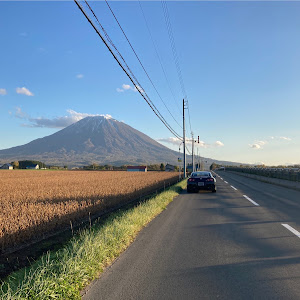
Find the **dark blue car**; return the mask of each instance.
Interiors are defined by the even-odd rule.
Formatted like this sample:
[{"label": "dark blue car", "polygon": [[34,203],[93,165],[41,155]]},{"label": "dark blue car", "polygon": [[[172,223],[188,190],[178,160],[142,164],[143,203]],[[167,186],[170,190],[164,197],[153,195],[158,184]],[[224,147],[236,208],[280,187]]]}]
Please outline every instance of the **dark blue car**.
[{"label": "dark blue car", "polygon": [[216,181],[215,177],[210,173],[212,172],[204,171],[196,171],[198,172],[193,172],[187,182],[187,191],[188,193],[193,192],[197,192],[200,190],[209,190],[213,192],[216,192]]}]

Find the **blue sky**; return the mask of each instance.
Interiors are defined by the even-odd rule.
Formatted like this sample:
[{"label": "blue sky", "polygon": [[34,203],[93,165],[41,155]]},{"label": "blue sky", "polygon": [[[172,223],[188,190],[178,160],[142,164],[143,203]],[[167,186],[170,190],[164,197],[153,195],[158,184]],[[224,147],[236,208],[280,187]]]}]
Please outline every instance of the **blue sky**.
[{"label": "blue sky", "polygon": [[[253,163],[262,162],[269,165],[300,163],[300,125],[299,121],[300,103],[300,2],[178,2],[167,3],[184,82],[189,101],[192,130],[196,136],[200,135],[201,144],[198,148],[201,155],[217,159]],[[177,151],[178,143],[152,112],[95,33],[73,1],[45,2],[12,2],[0,1],[0,124],[1,132],[0,149],[16,146],[53,133],[65,126],[87,115],[106,114],[135,128]],[[174,99],[163,74],[151,40],[138,2],[114,2],[110,4],[160,94],[174,117],[181,122],[182,95],[160,2],[142,2],[142,6],[173,92]],[[146,92],[174,129],[181,134],[182,130],[172,118],[157,95],[137,61],[104,2],[100,1],[91,4],[100,21],[138,78]],[[190,130],[187,122],[188,137]]]}]

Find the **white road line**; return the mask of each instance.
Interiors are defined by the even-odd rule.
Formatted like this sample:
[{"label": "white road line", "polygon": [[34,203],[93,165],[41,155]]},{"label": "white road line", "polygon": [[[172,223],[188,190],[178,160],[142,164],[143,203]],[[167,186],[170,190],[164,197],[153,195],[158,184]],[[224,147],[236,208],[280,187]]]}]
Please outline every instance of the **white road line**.
[{"label": "white road line", "polygon": [[228,182],[224,180],[224,183],[228,184]]},{"label": "white road line", "polygon": [[222,179],[224,178],[220,177],[221,180],[224,180]]},{"label": "white road line", "polygon": [[289,225],[287,224],[282,224],[282,226],[284,226],[286,228],[298,237],[300,238],[300,232],[299,232]]},{"label": "white road line", "polygon": [[250,198],[248,196],[244,195],[242,196],[244,197],[249,201],[255,205],[257,206],[261,206],[260,205]]},{"label": "white road line", "polygon": [[231,184],[231,186],[234,190],[238,190],[233,186]]}]

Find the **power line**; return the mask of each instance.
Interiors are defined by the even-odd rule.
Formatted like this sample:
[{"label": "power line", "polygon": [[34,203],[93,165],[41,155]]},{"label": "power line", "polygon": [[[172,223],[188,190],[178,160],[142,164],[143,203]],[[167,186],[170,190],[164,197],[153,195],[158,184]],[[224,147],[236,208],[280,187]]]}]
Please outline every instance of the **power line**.
[{"label": "power line", "polygon": [[[134,78],[135,82],[131,80],[135,87],[155,113],[165,125],[173,135],[180,139],[181,137],[176,132],[168,123],[156,107],[147,94],[133,73],[123,57],[117,48],[114,44],[109,36],[100,22],[92,9],[86,0],[85,1],[85,3],[91,12],[104,33],[108,41],[115,50],[119,56],[122,60],[131,76]],[[125,72],[124,68],[117,59],[117,61],[120,65]],[[74,0],[78,6],[79,1],[78,0]],[[90,19],[88,19],[94,28],[94,25]],[[96,28],[93,29],[95,29],[97,33],[101,35],[101,33],[97,32]],[[125,73],[130,77],[127,73],[126,71]],[[88,16],[85,13],[86,17]],[[83,9],[82,6],[81,9]]]},{"label": "power line", "polygon": [[181,69],[179,63],[179,61],[177,51],[176,49],[174,37],[170,20],[168,10],[167,5],[165,1],[161,1],[164,15],[168,32],[170,42],[174,60],[176,68],[178,75],[181,88],[182,92],[184,98],[187,98],[186,92],[183,80]]},{"label": "power line", "polygon": [[[188,104],[188,100],[186,91],[184,83],[178,55],[177,51],[174,37],[172,27],[166,2],[162,0],[161,2],[165,20],[169,38],[173,55],[173,57],[181,88],[184,99],[186,99],[187,103]],[[188,105],[188,109],[189,123],[191,134],[192,136],[192,129],[191,125],[190,116],[189,105]]]},{"label": "power line", "polygon": [[189,154],[192,155],[192,153],[190,151],[187,147],[186,145],[186,149]]},{"label": "power line", "polygon": [[182,127],[178,122],[170,111],[154,84],[148,73],[145,68],[136,52],[133,47],[127,36],[124,31],[121,25],[112,9],[107,0],[105,0],[106,3],[109,9],[118,25],[123,34],[131,48],[136,57],[145,73],[152,85],[160,99],[171,116],[178,125],[182,128]]},{"label": "power line", "polygon": [[[74,0],[74,1],[80,10],[94,29],[105,45],[114,58],[125,73],[133,84],[136,89],[147,103],[155,114],[173,135],[181,140],[182,138],[167,122],[153,103],[132,72],[125,60],[112,41],[104,29],[94,12],[86,0],[85,1],[86,4],[104,33],[108,41],[108,42],[105,39],[95,25],[91,19],[87,14],[78,0]],[[108,44],[109,42],[123,61],[125,66],[123,66],[119,59],[118,59],[116,55]]]},{"label": "power line", "polygon": [[179,113],[182,114],[182,113],[176,100],[175,95],[170,83],[166,74],[165,68],[163,66],[160,56],[158,52],[157,46],[155,42],[151,33],[151,31],[145,14],[140,1],[138,1],[143,17],[145,21],[146,26],[148,30],[149,35],[153,45],[159,62],[165,78],[171,93],[175,104],[178,109]]}]

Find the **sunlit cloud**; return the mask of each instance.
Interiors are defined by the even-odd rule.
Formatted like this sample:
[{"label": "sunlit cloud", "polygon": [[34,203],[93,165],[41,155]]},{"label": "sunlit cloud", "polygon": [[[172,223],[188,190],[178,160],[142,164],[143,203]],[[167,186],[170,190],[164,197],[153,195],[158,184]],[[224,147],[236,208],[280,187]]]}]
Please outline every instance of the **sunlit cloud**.
[{"label": "sunlit cloud", "polygon": [[84,118],[90,116],[101,116],[106,118],[111,120],[112,116],[108,114],[105,115],[101,114],[95,114],[83,113],[77,112],[71,109],[67,110],[67,115],[63,116],[53,117],[54,118],[39,117],[35,118],[31,117],[26,113],[22,111],[20,107],[17,107],[15,112],[15,116],[18,118],[23,119],[27,121],[28,122],[21,125],[24,127],[28,127],[55,128],[64,128],[74,123],[79,121]]},{"label": "sunlit cloud", "polygon": [[170,144],[179,146],[182,142],[181,140],[175,137],[171,137],[167,138],[160,138],[156,140],[159,142],[161,142]]},{"label": "sunlit cloud", "polygon": [[140,86],[136,85],[134,91],[138,91],[143,94],[146,93],[144,91]]},{"label": "sunlit cloud", "polygon": [[[197,147],[204,148],[223,147],[224,145],[221,141],[217,141],[211,144],[205,142],[200,140],[199,143],[197,142],[194,143],[194,146]],[[159,142],[165,143],[169,144],[176,145],[178,146],[182,144],[182,140],[179,139],[175,137],[171,137],[167,138],[160,138],[156,140]],[[187,145],[192,145],[192,139],[188,139],[187,137],[186,142]]]},{"label": "sunlit cloud", "polygon": [[128,90],[132,89],[130,85],[124,84],[123,83],[122,87],[124,90]]},{"label": "sunlit cloud", "polygon": [[216,141],[215,144],[217,147],[222,147],[225,145],[220,141]]},{"label": "sunlit cloud", "polygon": [[256,145],[257,143],[258,145],[263,146],[267,144],[269,142],[265,141],[256,141]]},{"label": "sunlit cloud", "polygon": [[[116,91],[120,93],[122,92],[131,90],[132,91],[137,92],[137,88],[132,86],[128,84],[122,84],[122,88],[117,88]],[[141,90],[140,88],[141,92],[143,92],[142,88]],[[141,87],[136,86],[139,88]]]},{"label": "sunlit cloud", "polygon": [[18,86],[16,89],[16,93],[18,94],[22,94],[28,96],[34,96],[34,94],[25,87],[19,88]]},{"label": "sunlit cloud", "polygon": [[288,137],[284,137],[283,136],[279,137],[281,140],[289,141],[293,140],[292,139]]},{"label": "sunlit cloud", "polygon": [[249,144],[250,148],[257,149],[261,149],[261,145],[257,144]]},{"label": "sunlit cloud", "polygon": [[254,143],[250,144],[249,145],[250,148],[255,149],[263,149],[263,146],[269,143],[267,142],[269,141],[261,140],[256,140]]},{"label": "sunlit cloud", "polygon": [[3,88],[0,88],[0,95],[2,96],[7,95],[7,90]]},{"label": "sunlit cloud", "polygon": [[82,74],[77,74],[76,77],[77,79],[81,79],[85,76]]},{"label": "sunlit cloud", "polygon": [[15,117],[22,119],[25,119],[30,117],[25,113],[25,111],[24,113],[20,107],[16,107],[15,110]]}]

